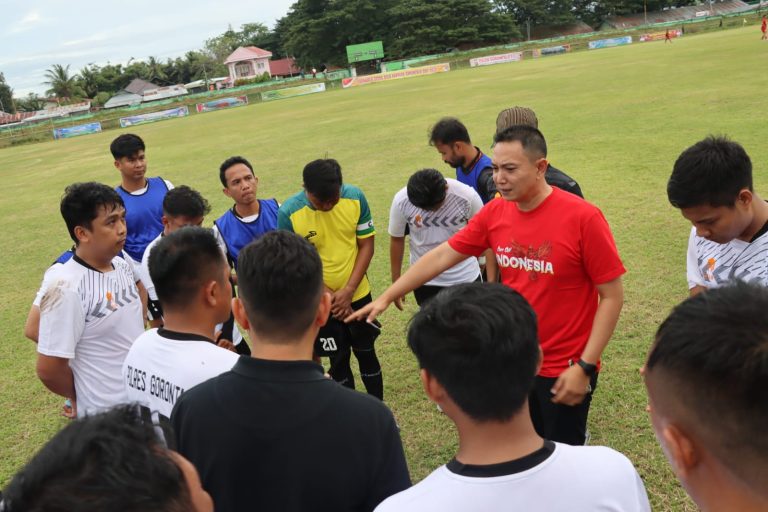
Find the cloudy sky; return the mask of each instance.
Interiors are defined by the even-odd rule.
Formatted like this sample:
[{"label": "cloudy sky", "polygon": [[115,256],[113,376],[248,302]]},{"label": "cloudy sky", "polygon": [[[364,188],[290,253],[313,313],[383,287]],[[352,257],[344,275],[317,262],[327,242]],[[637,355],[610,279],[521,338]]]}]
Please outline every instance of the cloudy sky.
[{"label": "cloudy sky", "polygon": [[0,19],[0,70],[18,98],[30,92],[41,94],[49,87],[43,85],[45,71],[54,64],[71,65],[70,71],[74,73],[88,64],[125,63],[131,58],[139,60],[154,56],[163,61],[202,47],[205,40],[223,33],[230,24],[236,31],[243,23],[260,22],[272,28],[276,19],[285,15],[295,0],[218,0],[214,2],[199,0],[135,0],[128,2],[81,0],[66,2],[59,0],[2,0],[2,15]]}]

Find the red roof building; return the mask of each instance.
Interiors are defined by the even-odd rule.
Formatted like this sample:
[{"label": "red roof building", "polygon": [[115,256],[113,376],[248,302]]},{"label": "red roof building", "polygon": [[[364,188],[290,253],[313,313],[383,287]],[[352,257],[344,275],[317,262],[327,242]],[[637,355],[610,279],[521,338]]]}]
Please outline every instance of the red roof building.
[{"label": "red roof building", "polygon": [[289,57],[287,58],[269,61],[270,72],[273,77],[288,77],[300,74],[300,69],[297,65],[294,59]]}]

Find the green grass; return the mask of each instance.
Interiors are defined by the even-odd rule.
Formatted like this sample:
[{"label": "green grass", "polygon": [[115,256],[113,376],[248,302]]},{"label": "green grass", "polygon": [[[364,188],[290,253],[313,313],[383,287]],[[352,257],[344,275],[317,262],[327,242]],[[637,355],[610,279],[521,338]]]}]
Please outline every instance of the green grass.
[{"label": "green grass", "polygon": [[[218,181],[218,164],[232,154],[242,154],[252,161],[260,178],[260,196],[284,199],[301,187],[301,168],[311,159],[328,156],[340,160],[347,182],[358,184],[367,194],[380,235],[370,274],[375,295],[388,285],[387,219],[391,198],[416,169],[432,166],[452,175],[427,142],[427,130],[439,117],[452,114],[464,120],[479,147],[488,150],[498,110],[515,104],[534,107],[550,146],[550,161],[579,180],[588,199],[598,205],[609,219],[626,267],[626,302],[618,329],[604,356],[605,366],[589,420],[594,444],[605,444],[626,453],[641,473],[656,510],[693,510],[656,444],[644,410],[646,398],[638,372],[656,327],[672,306],[686,296],[684,263],[689,226],[666,201],[665,184],[675,158],[684,148],[710,133],[725,133],[744,144],[755,163],[756,189],[768,186],[763,170],[768,151],[762,141],[764,93],[768,77],[762,70],[768,46],[753,27],[678,39],[672,44],[650,43],[473,69],[267,103],[134,128],[147,141],[150,173],[199,189],[210,201],[217,216],[229,206]],[[107,149],[118,131],[66,140],[0,150],[0,220],[1,238],[0,310],[0,406],[5,412],[0,419],[0,486],[65,422],[58,416],[61,400],[47,392],[34,376],[35,347],[20,334],[26,314],[45,267],[70,244],[57,208],[63,188],[73,181],[97,180],[116,185],[118,178]],[[384,330],[378,346],[383,360],[387,401],[399,420],[413,478],[418,480],[452,456],[457,442],[453,426],[423,397],[414,360],[403,343],[407,315],[393,309],[383,316]]]}]

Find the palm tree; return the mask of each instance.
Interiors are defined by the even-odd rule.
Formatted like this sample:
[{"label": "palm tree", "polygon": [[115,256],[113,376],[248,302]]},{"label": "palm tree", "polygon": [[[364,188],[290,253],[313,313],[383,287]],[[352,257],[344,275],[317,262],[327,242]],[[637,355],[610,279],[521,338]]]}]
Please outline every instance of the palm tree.
[{"label": "palm tree", "polygon": [[61,99],[69,99],[81,97],[85,94],[77,83],[78,76],[74,75],[70,76],[69,71],[70,66],[68,65],[65,67],[59,64],[54,64],[51,69],[46,70],[45,75],[46,81],[42,83],[51,87],[46,92],[47,96],[52,94]]},{"label": "palm tree", "polygon": [[157,57],[150,56],[147,63],[148,71],[148,75],[147,80],[156,83],[160,82],[165,83],[167,82],[167,77],[163,69],[162,63],[155,58]]},{"label": "palm tree", "polygon": [[90,65],[83,67],[79,73],[79,85],[88,98],[95,98],[99,91],[98,77],[100,71],[98,66],[94,64],[88,64]]}]

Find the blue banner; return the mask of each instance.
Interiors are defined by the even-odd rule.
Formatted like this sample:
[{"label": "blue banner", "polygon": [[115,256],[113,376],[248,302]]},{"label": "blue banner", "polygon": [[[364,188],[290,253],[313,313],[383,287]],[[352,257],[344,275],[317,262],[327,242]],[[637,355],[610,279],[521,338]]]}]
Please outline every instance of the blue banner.
[{"label": "blue banner", "polygon": [[189,112],[187,106],[177,108],[133,116],[120,118],[120,127],[126,127],[172,118],[189,116]]},{"label": "blue banner", "polygon": [[69,127],[53,129],[53,133],[54,139],[68,138],[83,135],[101,132],[102,130],[101,122],[95,122],[86,124]]},{"label": "blue banner", "polygon": [[630,36],[592,41],[591,40],[588,44],[589,49],[596,49],[612,47],[630,44],[632,43],[632,37]]}]

